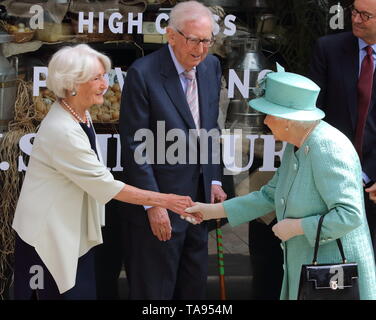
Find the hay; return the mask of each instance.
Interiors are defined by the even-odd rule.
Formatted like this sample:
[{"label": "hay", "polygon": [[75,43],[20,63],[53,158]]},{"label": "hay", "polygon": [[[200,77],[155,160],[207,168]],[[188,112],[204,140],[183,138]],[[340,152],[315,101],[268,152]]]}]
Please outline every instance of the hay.
[{"label": "hay", "polygon": [[0,141],[0,160],[8,162],[10,166],[8,170],[4,171],[0,171],[0,267],[0,299],[7,295],[5,291],[9,285],[9,275],[13,270],[13,259],[15,233],[11,227],[17,202],[25,173],[18,171],[18,157],[23,155],[18,145],[20,138],[26,134],[36,132],[37,128],[35,120],[35,111],[31,91],[31,85],[23,81],[19,81],[18,87],[17,98],[15,105],[15,119],[9,125],[9,130]]}]

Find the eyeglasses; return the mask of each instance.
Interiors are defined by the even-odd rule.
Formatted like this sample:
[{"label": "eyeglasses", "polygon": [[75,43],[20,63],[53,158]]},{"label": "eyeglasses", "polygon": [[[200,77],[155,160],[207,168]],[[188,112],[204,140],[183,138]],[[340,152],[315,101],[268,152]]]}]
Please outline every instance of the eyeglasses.
[{"label": "eyeglasses", "polygon": [[356,17],[358,13],[359,14],[363,22],[365,22],[369,20],[370,19],[374,18],[374,15],[371,15],[366,12],[357,10],[354,6],[352,6],[350,7],[352,16]]},{"label": "eyeglasses", "polygon": [[201,39],[189,37],[185,36],[180,30],[177,30],[178,33],[183,36],[186,40],[187,45],[190,47],[195,47],[202,43],[204,48],[212,47],[215,41],[213,34],[211,39]]}]

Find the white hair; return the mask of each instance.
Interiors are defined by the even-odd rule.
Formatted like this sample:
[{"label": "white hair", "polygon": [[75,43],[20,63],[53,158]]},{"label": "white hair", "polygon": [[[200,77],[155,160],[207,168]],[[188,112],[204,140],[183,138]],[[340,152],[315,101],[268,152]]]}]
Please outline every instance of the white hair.
[{"label": "white hair", "polygon": [[95,74],[97,72],[96,67],[97,59],[101,62],[106,72],[109,72],[111,68],[111,62],[108,57],[85,44],[80,44],[72,47],[68,46],[62,48],[53,55],[48,66],[47,87],[59,98],[66,98],[67,90],[72,91],[77,84],[84,83],[90,80]]},{"label": "white hair", "polygon": [[211,22],[212,26],[212,31],[214,30],[215,22],[212,12],[204,5],[196,1],[184,1],[186,2],[181,2],[174,6],[170,13],[169,22],[168,26],[176,30],[178,29],[182,29],[183,25],[187,22],[191,21],[195,21],[203,17],[208,17]]},{"label": "white hair", "polygon": [[312,127],[313,124],[316,123],[317,120],[311,121],[292,120],[288,120],[291,124],[293,126],[298,127],[303,129],[307,129],[311,127]]}]

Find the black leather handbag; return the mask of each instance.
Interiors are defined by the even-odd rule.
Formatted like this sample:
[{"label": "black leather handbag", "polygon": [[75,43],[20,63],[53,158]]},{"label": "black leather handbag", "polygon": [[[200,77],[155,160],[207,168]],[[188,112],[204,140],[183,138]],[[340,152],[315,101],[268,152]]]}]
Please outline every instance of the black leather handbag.
[{"label": "black leather handbag", "polygon": [[314,256],[312,264],[302,265],[300,279],[298,294],[298,300],[359,300],[358,273],[358,268],[357,263],[347,263],[341,241],[337,239],[338,246],[343,262],[336,264],[317,264],[317,258],[321,228],[324,217],[324,214],[319,220],[315,244],[314,251]]}]

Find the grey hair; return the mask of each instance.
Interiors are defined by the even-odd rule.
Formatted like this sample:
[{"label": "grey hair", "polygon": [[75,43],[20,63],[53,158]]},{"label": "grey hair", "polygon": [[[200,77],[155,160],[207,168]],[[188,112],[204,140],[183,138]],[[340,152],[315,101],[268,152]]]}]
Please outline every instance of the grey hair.
[{"label": "grey hair", "polygon": [[65,98],[67,94],[67,90],[72,91],[77,84],[84,83],[90,80],[94,76],[96,71],[95,66],[97,59],[101,62],[106,72],[109,72],[111,68],[111,62],[109,58],[103,54],[93,49],[89,46],[85,44],[80,44],[72,47],[68,46],[64,47],[55,53],[52,57],[48,66],[47,87],[59,98]]},{"label": "grey hair", "polygon": [[215,22],[212,12],[206,6],[201,3],[191,0],[193,1],[189,1],[181,2],[174,6],[170,13],[169,22],[168,26],[176,30],[181,29],[186,22],[198,20],[200,18],[204,17],[208,17],[211,22],[212,28],[214,32]]}]

